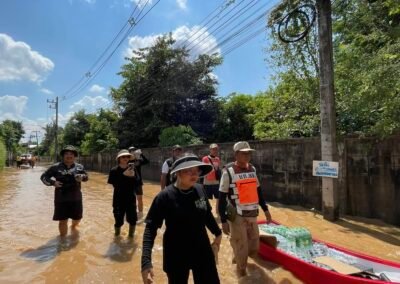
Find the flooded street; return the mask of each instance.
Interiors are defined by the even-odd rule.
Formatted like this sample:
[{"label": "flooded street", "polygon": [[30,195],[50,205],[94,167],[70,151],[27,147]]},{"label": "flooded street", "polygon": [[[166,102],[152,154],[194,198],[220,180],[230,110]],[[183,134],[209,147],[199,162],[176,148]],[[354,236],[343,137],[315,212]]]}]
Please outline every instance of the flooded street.
[{"label": "flooded street", "polygon": [[[68,235],[67,241],[59,243],[57,222],[52,221],[54,192],[53,188],[44,186],[39,179],[45,168],[40,166],[33,169],[18,170],[13,168],[0,171],[0,283],[141,283],[140,264],[142,236],[144,225],[138,225],[133,243],[127,240],[127,223],[123,227],[122,238],[115,240],[113,234],[114,219],[112,213],[112,187],[106,184],[107,175],[89,172],[89,182],[82,185],[84,212],[79,235]],[[331,223],[322,219],[321,215],[298,207],[292,207],[270,204],[270,210],[274,219],[287,226],[300,226],[308,228],[314,237],[354,250],[400,263],[400,228],[389,225],[377,220],[372,220],[363,218],[347,217],[336,223]],[[289,272],[272,263],[250,260],[249,275],[238,281],[231,263],[232,254],[228,239],[224,236],[221,247],[218,269],[222,283],[302,283]],[[154,248],[153,261],[156,283],[167,283],[162,267],[162,259],[161,232],[159,231]],[[146,183],[144,187],[144,195],[145,211],[147,211],[154,196],[159,190],[159,184]]]}]

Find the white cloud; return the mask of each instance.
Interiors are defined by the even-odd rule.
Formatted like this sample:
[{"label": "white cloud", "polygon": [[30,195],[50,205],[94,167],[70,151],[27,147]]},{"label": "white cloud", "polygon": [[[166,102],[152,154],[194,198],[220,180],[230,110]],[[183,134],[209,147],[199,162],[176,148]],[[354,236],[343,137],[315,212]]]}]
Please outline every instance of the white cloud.
[{"label": "white cloud", "polygon": [[[217,45],[217,40],[209,33],[205,27],[195,26],[191,28],[184,26],[180,26],[172,32],[172,36],[176,41],[175,46],[181,47],[184,43],[190,50],[190,55],[195,58],[197,55],[206,53],[208,54],[221,52],[220,48],[215,48]],[[156,35],[151,35],[142,37],[138,36],[130,37],[128,43],[129,47],[125,50],[124,57],[132,57],[132,51],[141,48],[152,46],[157,41],[155,40],[159,37],[163,35],[159,34]]]},{"label": "white cloud", "polygon": [[50,90],[45,88],[41,88],[40,91],[45,94],[48,95],[53,95],[54,93],[54,92]]},{"label": "white cloud", "polygon": [[84,96],[82,99],[76,102],[69,107],[73,111],[78,111],[82,109],[89,110],[89,111],[94,110],[98,108],[107,106],[110,102],[109,100],[101,96],[92,97],[88,96]]},{"label": "white cloud", "polygon": [[176,0],[176,2],[179,8],[183,10],[186,10],[187,8],[187,0]]},{"label": "white cloud", "polygon": [[[0,96],[0,122],[8,119],[11,120],[18,121],[22,122],[23,128],[25,132],[25,138],[21,141],[25,142],[29,140],[29,136],[35,131],[40,131],[43,137],[43,131],[42,127],[44,127],[47,123],[46,119],[42,118],[39,118],[35,120],[30,119],[24,116],[25,111],[27,107],[28,97],[24,96],[14,96],[6,95],[4,96]],[[39,137],[39,143],[40,141],[42,137]]]},{"label": "white cloud", "polygon": [[95,4],[96,2],[96,0],[84,0],[86,3],[91,4]]},{"label": "white cloud", "polygon": [[18,96],[20,97],[14,96],[6,95],[0,97],[0,119],[1,121],[7,119],[17,120],[21,120],[23,114],[26,108],[28,97],[24,96]]},{"label": "white cloud", "polygon": [[135,5],[137,5],[139,9],[143,8],[146,4],[147,7],[151,6],[151,5],[153,1],[154,0],[132,0],[130,1],[135,3]]},{"label": "white cloud", "polygon": [[5,34],[0,34],[0,81],[27,80],[38,83],[43,81],[48,73],[53,70],[54,64],[51,60],[43,56],[36,51],[32,50],[30,46],[24,42],[15,41],[9,36]]},{"label": "white cloud", "polygon": [[105,92],[105,88],[99,85],[95,84],[91,86],[89,90],[92,93],[103,93]]}]

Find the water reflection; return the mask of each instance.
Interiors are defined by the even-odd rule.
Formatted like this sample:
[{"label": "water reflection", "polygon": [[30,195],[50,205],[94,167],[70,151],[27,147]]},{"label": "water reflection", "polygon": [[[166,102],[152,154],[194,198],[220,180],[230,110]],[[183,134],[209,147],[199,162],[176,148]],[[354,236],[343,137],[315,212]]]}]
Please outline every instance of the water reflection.
[{"label": "water reflection", "polygon": [[137,245],[135,244],[133,239],[130,239],[124,240],[119,236],[120,237],[115,237],[113,241],[111,242],[109,247],[105,255],[106,258],[110,258],[112,260],[120,262],[127,262],[132,260],[133,255],[137,249]]},{"label": "water reflection", "polygon": [[80,235],[78,231],[77,231],[72,234],[62,238],[59,235],[51,239],[45,244],[40,246],[35,249],[26,249],[20,254],[22,257],[32,259],[38,262],[45,262],[51,260],[63,251],[68,251],[76,247],[79,242]]}]

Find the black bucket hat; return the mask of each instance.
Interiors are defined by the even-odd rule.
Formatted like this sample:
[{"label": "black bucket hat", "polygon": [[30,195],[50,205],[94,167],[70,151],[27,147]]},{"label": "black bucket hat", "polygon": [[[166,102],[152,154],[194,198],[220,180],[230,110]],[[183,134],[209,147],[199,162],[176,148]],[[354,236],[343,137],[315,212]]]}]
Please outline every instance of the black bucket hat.
[{"label": "black bucket hat", "polygon": [[75,147],[71,145],[69,145],[65,146],[60,152],[60,155],[63,156],[64,156],[65,152],[69,152],[68,151],[73,153],[75,156],[76,157],[78,156],[78,152]]},{"label": "black bucket hat", "polygon": [[200,176],[204,176],[206,175],[213,170],[213,166],[211,164],[207,164],[200,161],[198,157],[194,155],[188,155],[190,156],[185,156],[178,159],[173,163],[171,171],[171,175],[181,170],[190,168],[195,167],[199,167],[200,171],[201,171]]}]

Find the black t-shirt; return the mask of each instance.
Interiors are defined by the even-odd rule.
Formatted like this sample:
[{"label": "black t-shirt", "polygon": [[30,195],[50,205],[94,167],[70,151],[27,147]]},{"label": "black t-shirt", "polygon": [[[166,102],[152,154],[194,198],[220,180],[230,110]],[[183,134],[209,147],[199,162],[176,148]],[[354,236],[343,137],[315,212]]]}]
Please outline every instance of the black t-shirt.
[{"label": "black t-shirt", "polygon": [[116,166],[110,170],[108,179],[108,183],[113,185],[114,189],[113,200],[113,205],[117,204],[126,203],[130,203],[136,200],[135,192],[135,188],[138,184],[136,177],[129,177],[124,175],[123,173],[126,169]]},{"label": "black t-shirt", "polygon": [[[194,266],[197,261],[207,261],[207,259],[213,258],[213,255],[206,229],[206,227],[216,236],[220,235],[221,231],[212,214],[210,203],[201,188],[192,188],[186,191],[180,190],[172,185],[170,185],[156,196],[151,206],[145,221],[148,226],[160,228],[165,220],[166,229],[163,238],[163,262],[165,271],[170,271],[186,265],[190,268]],[[155,235],[150,238],[155,238]]]},{"label": "black t-shirt", "polygon": [[81,182],[77,182],[75,179],[75,174],[81,174],[83,178],[82,181],[87,181],[88,179],[87,173],[82,165],[77,163],[72,164],[70,167],[61,162],[53,165],[49,168],[42,174],[41,179],[43,183],[49,186],[54,184],[54,179],[57,181],[62,182],[63,186],[59,188],[55,188],[55,202],[61,202],[78,201],[82,200],[81,186]]}]

